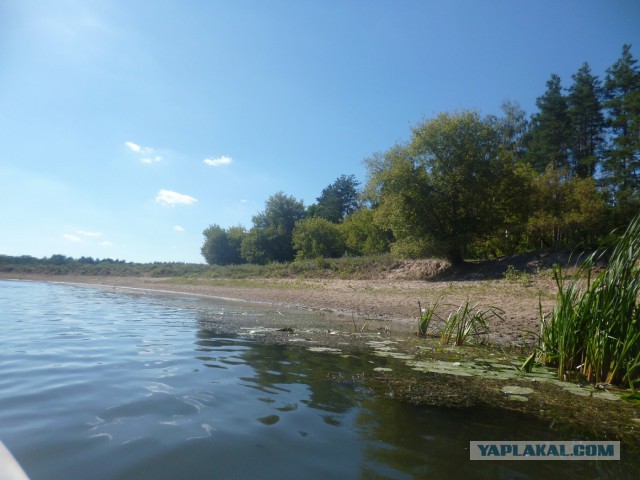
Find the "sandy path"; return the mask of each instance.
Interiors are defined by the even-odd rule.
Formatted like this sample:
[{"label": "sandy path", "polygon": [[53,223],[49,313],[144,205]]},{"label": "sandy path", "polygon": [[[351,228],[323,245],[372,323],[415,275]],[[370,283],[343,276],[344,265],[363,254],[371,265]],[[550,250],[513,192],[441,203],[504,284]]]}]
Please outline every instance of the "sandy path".
[{"label": "sandy path", "polygon": [[[497,343],[519,343],[533,338],[528,332],[537,332],[539,328],[539,298],[542,302],[544,311],[549,311],[554,303],[554,288],[551,280],[547,278],[535,278],[527,284],[502,280],[484,280],[441,282],[433,282],[406,280],[349,280],[327,279],[253,279],[241,280],[171,279],[131,277],[114,277],[23,275],[0,274],[0,278],[15,278],[156,290],[212,296],[281,306],[294,307],[405,323],[418,321],[418,301],[425,307],[442,296],[444,303],[458,305],[469,298],[472,303],[498,307],[504,311],[502,318],[493,318],[490,323],[491,333],[490,340]],[[453,307],[448,306],[442,312],[445,316]]]}]

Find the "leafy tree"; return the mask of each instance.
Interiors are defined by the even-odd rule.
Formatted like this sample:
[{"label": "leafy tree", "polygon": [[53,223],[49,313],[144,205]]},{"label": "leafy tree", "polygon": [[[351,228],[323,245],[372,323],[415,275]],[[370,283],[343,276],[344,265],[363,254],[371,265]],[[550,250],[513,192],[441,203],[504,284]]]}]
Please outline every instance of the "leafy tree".
[{"label": "leafy tree", "polygon": [[526,151],[524,143],[528,131],[529,125],[526,113],[517,102],[506,101],[500,106],[504,116],[498,117],[489,117],[488,119],[493,122],[501,138],[505,149],[512,155],[514,159],[520,159]]},{"label": "leafy tree", "polygon": [[282,192],[278,192],[266,201],[264,211],[256,215],[252,219],[254,226],[242,243],[242,256],[248,261],[254,263],[265,263],[271,261],[290,261],[294,259],[295,253],[292,243],[292,237],[295,224],[305,216],[305,210],[303,202],[297,200],[291,196],[287,196]]},{"label": "leafy tree", "polygon": [[612,136],[612,144],[606,156],[604,167],[607,177],[608,185],[613,196],[620,217],[619,221],[626,222],[633,216],[640,206],[640,70],[637,64],[637,60],[631,55],[631,45],[623,45],[621,57],[607,71],[605,82],[605,106],[608,112],[607,119]]},{"label": "leafy tree", "polygon": [[241,237],[244,233],[243,227],[234,227],[228,231],[216,224],[210,226],[204,230],[205,241],[201,249],[201,252],[208,264],[215,265],[222,265],[239,264],[243,263],[240,250]]},{"label": "leafy tree", "polygon": [[547,84],[547,91],[535,101],[540,112],[533,115],[531,121],[531,127],[527,136],[526,144],[527,148],[527,159],[538,173],[544,172],[548,165],[552,164],[555,169],[563,169],[568,167],[568,152],[570,133],[570,120],[567,99],[562,92],[561,80],[558,75],[553,74]]},{"label": "leafy tree", "polygon": [[358,187],[360,184],[356,179],[354,175],[341,175],[335,182],[323,189],[322,193],[317,199],[317,204],[311,205],[308,210],[308,215],[312,217],[315,216],[326,219],[334,223],[338,223],[343,220],[346,216],[356,210],[358,206]]},{"label": "leafy tree", "polygon": [[344,242],[341,236],[339,226],[321,217],[312,217],[300,221],[297,223],[293,233],[293,245],[297,252],[296,259],[335,258],[344,255]]},{"label": "leafy tree", "polygon": [[534,191],[531,200],[534,211],[527,224],[527,230],[534,247],[548,247],[569,246],[574,247],[580,244],[594,244],[596,239],[606,226],[606,203],[603,195],[597,188],[596,181],[591,177],[584,178],[576,177],[571,177],[565,172],[559,172],[550,166],[543,174],[535,178]]},{"label": "leafy tree", "polygon": [[227,236],[229,247],[233,254],[232,258],[233,260],[232,264],[241,264],[245,262],[241,254],[241,248],[242,242],[247,235],[247,230],[241,224],[236,226],[230,227],[227,231]]},{"label": "leafy tree", "polygon": [[375,219],[381,226],[391,229],[397,241],[424,245],[425,239],[438,252],[445,255],[454,265],[462,263],[468,246],[474,239],[489,234],[504,222],[502,209],[509,205],[506,199],[498,198],[502,183],[515,175],[511,158],[505,155],[500,136],[491,119],[483,119],[475,112],[464,111],[456,114],[443,113],[434,119],[419,124],[413,129],[410,143],[405,146],[395,146],[380,158],[369,160],[368,167],[373,189],[378,193],[378,206]]},{"label": "leafy tree", "polygon": [[265,264],[272,260],[267,252],[268,248],[269,240],[266,229],[261,229],[253,227],[242,240],[241,245],[241,257],[247,262],[253,264]]},{"label": "leafy tree", "polygon": [[577,73],[572,76],[573,83],[569,89],[568,99],[568,112],[571,129],[570,131],[569,146],[571,157],[572,168],[576,175],[582,178],[595,176],[597,166],[601,159],[604,142],[604,129],[605,125],[601,102],[602,88],[599,79],[591,73],[589,65],[585,62]]},{"label": "leafy tree", "polygon": [[350,214],[345,219],[339,226],[340,231],[344,240],[347,253],[358,256],[363,255],[374,255],[389,252],[391,237],[390,233],[377,225],[374,220],[374,210],[367,208],[361,208]]}]

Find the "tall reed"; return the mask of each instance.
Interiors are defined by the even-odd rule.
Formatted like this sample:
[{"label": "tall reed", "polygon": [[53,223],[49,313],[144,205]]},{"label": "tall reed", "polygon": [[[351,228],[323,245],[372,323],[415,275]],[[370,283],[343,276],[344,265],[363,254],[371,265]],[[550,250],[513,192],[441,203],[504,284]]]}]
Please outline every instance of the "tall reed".
[{"label": "tall reed", "polygon": [[451,312],[445,321],[441,334],[441,344],[448,344],[453,340],[454,345],[462,345],[466,343],[471,336],[482,335],[489,333],[488,319],[494,316],[500,318],[503,311],[495,307],[490,307],[482,308],[479,304],[471,305],[469,298],[462,304],[455,311]]},{"label": "tall reed", "polygon": [[542,316],[541,322],[540,349],[542,359],[548,364],[558,368],[558,377],[564,378],[574,372],[580,372],[591,382],[624,385],[634,388],[634,384],[640,380],[640,308],[638,302],[640,291],[640,214],[630,224],[625,232],[616,242],[605,268],[592,278],[594,266],[603,254],[594,254],[584,261],[576,274],[566,282],[561,267],[554,267],[554,278],[559,289],[556,306],[548,317]]}]

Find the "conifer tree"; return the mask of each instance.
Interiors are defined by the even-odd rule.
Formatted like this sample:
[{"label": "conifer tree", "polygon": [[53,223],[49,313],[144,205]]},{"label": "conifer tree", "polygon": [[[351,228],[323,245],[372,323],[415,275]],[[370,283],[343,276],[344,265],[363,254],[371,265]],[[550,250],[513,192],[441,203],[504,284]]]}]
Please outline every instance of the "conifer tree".
[{"label": "conifer tree", "polygon": [[547,91],[535,101],[540,112],[533,115],[531,121],[531,127],[526,141],[527,149],[527,159],[538,173],[542,173],[550,165],[557,170],[568,168],[568,142],[570,127],[567,98],[562,92],[561,80],[558,75],[553,74],[547,84]]},{"label": "conifer tree", "polygon": [[620,222],[628,221],[640,207],[640,70],[637,64],[637,60],[631,55],[631,46],[627,44],[623,46],[621,57],[607,71],[605,82],[605,106],[607,110],[607,120],[612,138],[610,147],[607,153],[604,167],[607,178],[607,182],[615,202]]},{"label": "conifer tree", "polygon": [[582,178],[586,178],[595,176],[597,166],[601,159],[603,151],[605,125],[601,102],[602,90],[600,80],[592,74],[588,64],[584,63],[577,73],[572,76],[573,83],[569,89],[568,100],[568,109],[571,131],[569,142],[569,147],[571,155],[571,167],[574,174]]}]

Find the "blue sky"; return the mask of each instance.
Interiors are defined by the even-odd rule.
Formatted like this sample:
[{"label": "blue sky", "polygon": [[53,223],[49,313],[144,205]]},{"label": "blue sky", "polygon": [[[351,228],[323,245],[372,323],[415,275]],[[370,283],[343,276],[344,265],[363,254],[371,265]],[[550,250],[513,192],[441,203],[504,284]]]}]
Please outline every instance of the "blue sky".
[{"label": "blue sky", "polygon": [[361,160],[407,139],[412,125],[446,110],[475,109],[484,114],[498,113],[503,100],[517,101],[530,115],[552,72],[560,75],[566,88],[584,60],[600,77],[619,57],[623,43],[631,43],[634,56],[640,59],[640,2],[633,0],[518,1],[440,0],[208,0],[0,0],[0,254],[44,256],[59,254],[140,261],[201,262],[202,231],[211,224],[251,226],[251,217],[263,209],[266,198],[280,190],[311,205],[322,190],[342,174],[355,174],[363,183],[367,177]]}]

